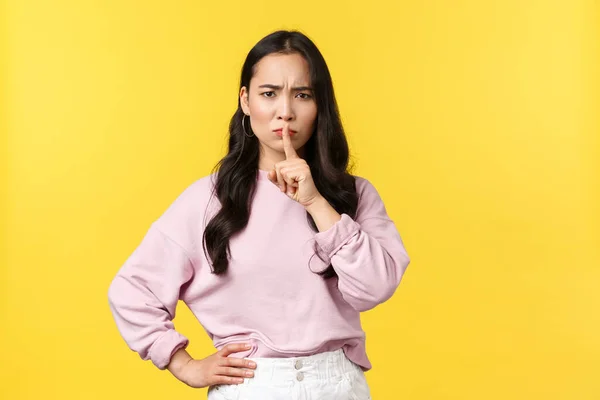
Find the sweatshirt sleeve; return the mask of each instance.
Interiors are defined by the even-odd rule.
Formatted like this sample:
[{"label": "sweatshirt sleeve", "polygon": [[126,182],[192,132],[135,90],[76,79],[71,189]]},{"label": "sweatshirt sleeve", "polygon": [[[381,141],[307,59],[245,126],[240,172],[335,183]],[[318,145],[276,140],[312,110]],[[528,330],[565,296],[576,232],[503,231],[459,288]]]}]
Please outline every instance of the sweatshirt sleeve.
[{"label": "sweatshirt sleeve", "polygon": [[140,244],[120,269],[110,284],[108,294],[110,309],[120,333],[130,349],[138,353],[143,360],[150,360],[160,369],[165,369],[169,363],[172,356],[178,349],[187,347],[188,339],[174,329],[173,321],[182,286],[192,278],[193,270],[190,259],[182,247],[164,234],[154,222]]},{"label": "sweatshirt sleeve", "polygon": [[359,312],[371,309],[390,298],[397,288],[410,261],[402,240],[393,222],[389,217],[383,202],[374,186],[365,179],[357,178],[357,191],[359,191],[359,202],[355,221],[346,214],[342,214],[341,220],[328,230],[317,233],[315,239],[325,263],[320,265],[325,267],[331,263],[339,278],[338,287],[344,299]]}]

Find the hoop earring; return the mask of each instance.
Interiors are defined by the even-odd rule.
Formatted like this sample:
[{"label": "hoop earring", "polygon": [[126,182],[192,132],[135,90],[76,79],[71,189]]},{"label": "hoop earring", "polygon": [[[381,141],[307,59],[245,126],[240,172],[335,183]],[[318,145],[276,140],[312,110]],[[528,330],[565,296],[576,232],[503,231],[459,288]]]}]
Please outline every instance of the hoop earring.
[{"label": "hoop earring", "polygon": [[248,115],[244,114],[244,116],[242,118],[242,125],[243,131],[245,135],[246,136],[250,138],[254,136],[254,134],[249,135],[246,130],[245,125],[245,117]]}]

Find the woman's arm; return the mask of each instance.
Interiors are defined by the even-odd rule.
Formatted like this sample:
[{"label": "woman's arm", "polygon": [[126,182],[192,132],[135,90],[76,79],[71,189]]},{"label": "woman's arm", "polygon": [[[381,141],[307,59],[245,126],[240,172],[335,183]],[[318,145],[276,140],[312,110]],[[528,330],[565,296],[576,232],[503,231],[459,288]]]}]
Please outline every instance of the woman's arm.
[{"label": "woman's arm", "polygon": [[164,234],[154,223],[142,241],[118,272],[111,282],[108,293],[109,305],[119,331],[130,349],[138,353],[143,360],[150,360],[160,369],[166,369],[172,356],[177,350],[187,347],[188,339],[175,330],[173,322],[181,287],[193,277],[193,267],[187,254],[180,246]]},{"label": "woman's arm", "polygon": [[[366,311],[389,299],[397,288],[410,261],[400,236],[393,222],[388,216],[383,202],[375,188],[366,180],[359,178],[356,183],[359,194],[359,203],[356,220],[352,220],[347,214],[340,215],[327,202],[317,201],[307,208],[314,220],[320,232],[315,235],[315,239],[324,259],[323,269],[331,263],[339,278],[338,287],[344,299],[358,311]],[[320,272],[323,270],[313,270],[313,272]]]}]

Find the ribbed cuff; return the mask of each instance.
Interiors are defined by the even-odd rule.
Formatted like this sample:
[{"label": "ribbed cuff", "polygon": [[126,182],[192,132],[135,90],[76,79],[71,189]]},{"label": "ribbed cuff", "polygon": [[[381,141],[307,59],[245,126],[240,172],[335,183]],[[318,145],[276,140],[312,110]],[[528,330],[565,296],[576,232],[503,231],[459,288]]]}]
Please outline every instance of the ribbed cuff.
[{"label": "ribbed cuff", "polygon": [[329,229],[325,231],[317,233],[315,236],[315,240],[321,251],[319,253],[320,257],[316,256],[316,260],[311,260],[309,267],[313,273],[321,273],[329,266],[331,257],[353,237],[360,231],[360,225],[354,221],[351,217],[346,214],[342,214],[341,219],[337,222]]}]

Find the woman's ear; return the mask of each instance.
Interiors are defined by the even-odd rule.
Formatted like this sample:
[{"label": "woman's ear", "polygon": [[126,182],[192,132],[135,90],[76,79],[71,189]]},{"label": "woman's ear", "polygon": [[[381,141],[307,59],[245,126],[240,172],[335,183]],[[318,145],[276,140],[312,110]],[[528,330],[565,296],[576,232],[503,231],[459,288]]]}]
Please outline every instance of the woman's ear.
[{"label": "woman's ear", "polygon": [[248,92],[247,87],[243,86],[240,91],[240,101],[241,107],[245,115],[250,115],[248,99]]}]

